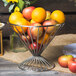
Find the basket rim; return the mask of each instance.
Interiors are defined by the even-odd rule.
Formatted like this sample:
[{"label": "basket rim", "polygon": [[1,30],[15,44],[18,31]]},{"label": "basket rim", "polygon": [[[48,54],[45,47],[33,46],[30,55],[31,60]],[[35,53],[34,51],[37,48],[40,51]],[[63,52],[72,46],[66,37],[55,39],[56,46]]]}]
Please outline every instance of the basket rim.
[{"label": "basket rim", "polygon": [[28,25],[30,26],[24,25],[20,25],[8,23],[11,25],[9,26],[15,26],[26,27],[31,27],[29,28],[34,27],[46,27],[55,26],[64,25],[64,23],[60,24],[52,25],[46,25],[42,26],[44,25],[40,26],[34,26]]}]

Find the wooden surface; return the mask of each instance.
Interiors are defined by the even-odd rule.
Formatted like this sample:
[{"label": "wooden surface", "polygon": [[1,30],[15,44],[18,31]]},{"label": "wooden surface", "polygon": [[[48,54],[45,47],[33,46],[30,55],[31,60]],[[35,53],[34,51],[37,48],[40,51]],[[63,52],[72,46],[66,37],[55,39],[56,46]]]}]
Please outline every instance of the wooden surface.
[{"label": "wooden surface", "polygon": [[13,31],[9,24],[7,24],[9,17],[9,15],[6,15],[2,14],[4,15],[0,14],[0,21],[2,22],[6,22],[4,27],[3,30],[3,37],[5,37],[10,35],[14,32]]},{"label": "wooden surface", "polygon": [[[76,7],[74,1],[75,0],[39,0],[33,5],[36,6],[41,6],[48,10],[52,11],[58,9],[59,9],[65,12],[76,12]],[[3,3],[4,2],[0,1],[0,13],[8,13],[8,5],[7,7],[3,7]],[[68,7],[69,7],[69,8],[68,9]]]},{"label": "wooden surface", "polygon": [[29,72],[23,71],[19,69],[17,64],[11,62],[3,59],[1,57],[0,60],[0,76],[76,76],[76,74],[72,73],[66,73],[55,71],[41,72]]},{"label": "wooden surface", "polygon": [[[37,3],[33,4],[36,6],[40,6],[43,7],[48,10],[53,11],[57,9],[61,10],[65,12],[76,12],[76,7],[74,1],[75,0],[38,0]],[[68,9],[68,7],[69,7],[69,8]]]}]

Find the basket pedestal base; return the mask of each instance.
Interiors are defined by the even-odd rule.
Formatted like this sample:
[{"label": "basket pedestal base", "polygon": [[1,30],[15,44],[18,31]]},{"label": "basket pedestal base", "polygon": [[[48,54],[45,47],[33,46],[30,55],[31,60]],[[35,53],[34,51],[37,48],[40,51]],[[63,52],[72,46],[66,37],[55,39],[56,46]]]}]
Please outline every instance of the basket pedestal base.
[{"label": "basket pedestal base", "polygon": [[19,63],[19,68],[26,71],[35,71],[39,72],[44,71],[48,71],[54,68],[55,65],[53,64],[47,63],[49,62],[42,57],[38,56],[33,56],[24,61],[20,64]]}]

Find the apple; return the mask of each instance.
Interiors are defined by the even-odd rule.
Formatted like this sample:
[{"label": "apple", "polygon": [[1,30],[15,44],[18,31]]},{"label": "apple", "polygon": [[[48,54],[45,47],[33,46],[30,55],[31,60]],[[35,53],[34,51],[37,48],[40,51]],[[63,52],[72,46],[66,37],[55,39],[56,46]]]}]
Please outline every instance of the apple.
[{"label": "apple", "polygon": [[[32,50],[36,50],[37,48],[37,43],[35,42],[34,42],[30,44],[30,46]],[[40,46],[38,43],[38,49],[39,51]],[[34,47],[33,48],[33,46],[34,46]]]},{"label": "apple", "polygon": [[71,60],[73,60],[73,56],[71,55],[62,55],[64,56],[60,56],[58,59],[58,64],[59,62],[60,66],[67,68],[68,66],[68,62]]},{"label": "apple", "polygon": [[[26,42],[28,41],[26,40],[28,39],[29,43],[31,40],[31,39],[28,35],[25,37],[25,35],[22,35],[21,39]],[[26,38],[27,37],[27,39]]]},{"label": "apple", "polygon": [[27,7],[23,9],[22,13],[24,17],[28,20],[32,19],[31,15],[33,10],[36,8],[33,6],[29,6],[31,7]]},{"label": "apple", "polygon": [[[43,26],[55,25],[56,23],[56,21],[52,20],[48,20],[43,22]],[[51,33],[55,28],[55,26],[49,26],[51,27],[46,28],[48,27],[44,27],[44,29],[47,33]],[[47,32],[46,30],[47,28]]]},{"label": "apple", "polygon": [[51,13],[50,11],[46,11],[46,16],[45,20],[48,20],[52,18],[50,17]]},{"label": "apple", "polygon": [[76,58],[73,59],[75,60],[70,60],[68,63],[68,67],[71,72],[76,73]]},{"label": "apple", "polygon": [[[36,26],[41,26],[41,24],[39,23],[34,23],[30,25],[32,26],[30,30],[30,28],[28,28],[27,32],[30,37],[32,36],[33,39],[37,39],[37,36],[41,37],[43,33],[43,27],[35,27]],[[38,33],[38,28],[39,28],[39,32]]]}]

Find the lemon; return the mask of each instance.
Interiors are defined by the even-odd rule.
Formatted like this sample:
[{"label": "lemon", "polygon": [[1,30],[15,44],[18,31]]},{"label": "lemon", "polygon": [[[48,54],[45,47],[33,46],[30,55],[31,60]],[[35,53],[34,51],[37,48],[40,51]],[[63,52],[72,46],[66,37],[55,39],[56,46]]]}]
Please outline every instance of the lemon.
[{"label": "lemon", "polygon": [[15,21],[20,18],[24,18],[23,17],[22,13],[18,12],[13,12],[9,17],[9,23],[14,24]]}]

